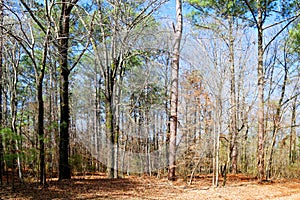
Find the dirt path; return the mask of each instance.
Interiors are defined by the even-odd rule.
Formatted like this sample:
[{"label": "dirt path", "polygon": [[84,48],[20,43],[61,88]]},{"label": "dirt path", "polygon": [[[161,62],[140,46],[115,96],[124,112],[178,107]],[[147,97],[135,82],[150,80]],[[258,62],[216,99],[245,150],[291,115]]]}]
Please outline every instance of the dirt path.
[{"label": "dirt path", "polygon": [[250,178],[236,177],[231,177],[226,187],[211,187],[211,177],[199,177],[194,181],[192,185],[188,186],[181,180],[171,183],[164,179],[159,179],[151,177],[129,177],[122,179],[111,180],[100,177],[92,177],[76,177],[72,180],[59,182],[55,181],[49,182],[48,188],[41,188],[37,183],[29,183],[22,185],[17,185],[15,192],[12,192],[11,188],[7,186],[0,188],[0,199],[16,199],[23,200],[27,199],[38,200],[47,200],[53,199],[57,200],[66,199],[131,199],[135,200],[144,199],[152,200],[157,199],[165,200],[176,199],[196,200],[203,199],[215,200],[220,199],[231,200],[247,200],[270,199],[281,200],[288,199],[295,200],[300,199],[300,180],[280,181],[275,181],[271,183],[259,184],[254,180]]}]

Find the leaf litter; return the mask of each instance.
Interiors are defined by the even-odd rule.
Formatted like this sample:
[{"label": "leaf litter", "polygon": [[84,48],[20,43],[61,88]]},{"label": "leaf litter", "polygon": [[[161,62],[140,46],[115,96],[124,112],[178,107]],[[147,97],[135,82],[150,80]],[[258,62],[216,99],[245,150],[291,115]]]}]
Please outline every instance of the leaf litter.
[{"label": "leaf litter", "polygon": [[279,179],[281,180],[274,180],[270,182],[258,183],[256,179],[242,175],[229,175],[227,183],[225,187],[217,187],[211,186],[211,176],[207,175],[200,175],[195,177],[190,186],[183,179],[179,179],[174,182],[170,182],[165,178],[159,179],[155,177],[143,176],[128,176],[124,178],[114,179],[108,179],[98,174],[99,175],[81,176],[75,176],[70,180],[59,181],[55,180],[48,180],[47,187],[42,187],[37,183],[16,183],[14,192],[10,186],[3,185],[0,189],[0,199],[23,200],[48,200],[77,199],[131,199],[135,200],[144,199],[150,200],[159,199],[169,200],[170,199],[187,199],[191,200],[206,199],[212,200],[216,199],[241,200],[269,199],[282,200],[289,200],[300,199],[300,180],[295,179],[291,180]]}]

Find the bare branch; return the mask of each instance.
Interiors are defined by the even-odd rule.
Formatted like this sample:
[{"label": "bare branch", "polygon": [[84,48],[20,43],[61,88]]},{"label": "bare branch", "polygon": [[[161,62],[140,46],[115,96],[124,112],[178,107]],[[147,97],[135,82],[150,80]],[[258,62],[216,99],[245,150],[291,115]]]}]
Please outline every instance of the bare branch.
[{"label": "bare branch", "polygon": [[254,11],[251,7],[248,1],[249,0],[244,0],[244,1],[249,9],[253,18],[256,25],[258,28],[258,22],[255,15]]},{"label": "bare branch", "polygon": [[42,24],[36,17],[30,8],[24,0],[20,0],[22,4],[26,9],[29,13],[32,18],[37,24],[46,35],[46,30],[44,26]]},{"label": "bare branch", "polygon": [[293,19],[289,21],[278,33],[268,42],[266,46],[265,46],[263,51],[265,52],[265,51],[268,47],[281,33],[293,22],[300,16],[300,13],[297,15],[293,18],[291,18]]},{"label": "bare branch", "polygon": [[95,15],[95,13],[92,17],[92,19],[90,25],[90,29],[88,35],[88,39],[87,39],[85,47],[80,54],[77,59],[73,64],[71,68],[70,69],[71,72],[79,62],[82,57],[88,48],[89,44],[90,46],[90,41],[93,29],[93,23]]}]

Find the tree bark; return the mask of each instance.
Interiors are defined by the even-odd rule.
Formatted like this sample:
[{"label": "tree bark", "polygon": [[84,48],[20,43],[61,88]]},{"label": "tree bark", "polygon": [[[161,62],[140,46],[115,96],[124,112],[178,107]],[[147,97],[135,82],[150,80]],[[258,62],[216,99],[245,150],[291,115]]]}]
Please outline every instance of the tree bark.
[{"label": "tree bark", "polygon": [[182,34],[182,1],[180,0],[176,0],[176,19],[177,21],[175,30],[173,51],[171,67],[172,67],[171,72],[171,96],[170,119],[170,135],[169,158],[169,164],[168,179],[174,181],[176,177],[175,178],[176,162],[176,144],[177,128],[178,118],[177,120],[178,100],[178,85],[179,71],[180,49],[180,45]]},{"label": "tree bark", "polygon": [[236,94],[235,83],[236,85],[235,78],[235,72],[234,47],[233,26],[233,18],[231,15],[229,18],[229,53],[230,73],[230,102],[231,108],[230,119],[231,117],[230,124],[231,142],[230,146],[231,160],[231,170],[233,174],[237,174],[237,160],[238,154],[237,133],[238,135],[237,129],[237,125],[236,98]]},{"label": "tree bark", "polygon": [[166,71],[165,88],[165,96],[166,100],[164,105],[166,116],[167,122],[166,127],[165,144],[165,161],[166,165],[164,167],[165,171],[169,165],[169,156],[170,138],[170,112],[169,108],[170,102],[170,98],[168,98],[168,72],[169,60],[167,60],[166,67]]},{"label": "tree bark", "polygon": [[[15,182],[14,177],[16,172],[17,164],[19,168],[19,171],[20,172],[21,168],[19,160],[18,147],[18,141],[15,136],[17,135],[17,103],[18,105],[17,98],[17,91],[18,75],[17,77],[18,71],[18,66],[17,64],[13,64],[13,71],[11,85],[10,97],[11,117],[11,129],[12,133],[11,144],[11,153],[13,154],[12,163],[12,185],[13,191],[15,188]],[[20,173],[19,172],[19,176],[19,177],[22,182],[22,173]]]},{"label": "tree bark", "polygon": [[40,183],[44,185],[46,181],[45,166],[45,154],[44,135],[44,125],[43,127],[44,119],[44,111],[43,92],[42,85],[43,77],[42,79],[43,74],[39,77],[39,81],[37,86],[38,92],[38,127],[37,131],[38,130],[40,150]]},{"label": "tree bark", "polygon": [[291,126],[290,134],[289,151],[289,163],[290,165],[294,163],[296,158],[295,159],[296,149],[296,120],[297,100],[298,98],[296,97],[293,102],[292,105],[292,109]]},{"label": "tree bark", "polygon": [[74,6],[78,0],[72,1],[63,0],[61,3],[61,13],[59,22],[58,45],[59,56],[60,74],[61,77],[60,82],[60,110],[61,114],[60,119],[60,131],[59,154],[59,180],[70,179],[71,175],[69,163],[69,125],[70,121],[69,104],[69,78],[70,70],[68,66],[68,55],[69,41],[70,21],[70,17],[71,11]]},{"label": "tree bark", "polygon": [[265,173],[265,169],[264,146],[265,141],[264,140],[265,135],[264,124],[264,75],[263,56],[264,52],[263,45],[263,20],[262,15],[263,17],[262,1],[258,0],[258,10],[257,8],[258,13],[257,18],[258,44],[258,65],[257,69],[258,77],[258,152],[257,156],[258,164],[258,177],[260,182],[261,182],[263,178]]},{"label": "tree bark", "polygon": [[[0,28],[0,131],[3,127],[3,110],[2,95],[3,87],[3,35],[3,30],[4,29]],[[3,141],[2,134],[0,134],[0,186],[2,186],[2,178],[4,170],[4,164],[3,159],[4,161],[3,145]],[[0,0],[0,24],[2,28],[3,22],[3,0]]]},{"label": "tree bark", "polygon": [[68,160],[69,156],[69,111],[68,90],[68,79],[69,73],[65,70],[61,70],[61,76],[60,97],[60,107],[61,111],[60,122],[60,133],[59,154],[59,180],[65,179],[69,179],[71,178],[69,162]]},{"label": "tree bark", "polygon": [[[107,144],[108,156],[107,165],[107,169],[108,177],[110,178],[114,178],[114,158],[115,154],[114,149],[114,144],[115,140],[114,133],[114,123],[113,104],[113,83],[112,78],[107,78],[109,77],[111,73],[108,73],[108,75],[105,81],[106,92],[105,99],[106,123]],[[110,68],[109,70],[108,68],[108,72],[111,72]]]},{"label": "tree bark", "polygon": [[270,152],[268,160],[266,173],[266,177],[267,181],[271,176],[271,174],[273,159],[274,149],[276,141],[277,134],[279,130],[280,116],[281,118],[282,103],[285,95],[286,87],[288,76],[288,69],[286,64],[285,62],[284,71],[285,72],[284,77],[283,84],[281,88],[281,94],[276,111],[276,113],[274,117],[273,126],[272,142],[270,148]]},{"label": "tree bark", "polygon": [[49,29],[48,29],[44,44],[44,49],[42,61],[42,67],[41,71],[39,75],[36,79],[37,85],[37,91],[38,111],[38,130],[40,154],[40,183],[43,185],[47,184],[46,183],[46,178],[45,159],[45,153],[44,134],[44,110],[43,91],[43,83],[46,65],[47,56],[48,50],[48,37]]}]

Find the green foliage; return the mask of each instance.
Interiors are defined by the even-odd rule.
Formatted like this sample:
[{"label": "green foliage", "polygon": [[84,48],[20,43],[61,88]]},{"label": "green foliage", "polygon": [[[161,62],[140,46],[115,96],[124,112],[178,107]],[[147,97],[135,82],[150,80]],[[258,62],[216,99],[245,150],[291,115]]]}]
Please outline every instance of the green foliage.
[{"label": "green foliage", "polygon": [[295,25],[289,32],[291,40],[291,45],[293,49],[293,50],[296,54],[300,55],[300,23],[299,23]]},{"label": "green foliage", "polygon": [[57,129],[58,129],[58,122],[52,122],[52,123],[48,125],[47,130],[50,131]]},{"label": "green foliage", "polygon": [[21,141],[22,138],[24,138],[20,135],[14,132],[9,128],[4,128],[0,130],[0,134],[2,135],[3,141]]},{"label": "green foliage", "polygon": [[124,64],[124,69],[125,73],[130,70],[134,68],[139,68],[144,64],[145,58],[145,56],[146,58],[148,53],[144,51],[138,50],[134,50],[132,51],[127,53]]},{"label": "green foliage", "polygon": [[299,2],[300,4],[299,0],[290,0],[288,1],[279,1],[279,5],[281,9],[281,15],[284,17],[286,17],[294,14],[298,12],[299,8]]},{"label": "green foliage", "polygon": [[12,168],[13,166],[13,160],[16,159],[16,154],[9,153],[5,153],[7,154],[4,154],[3,159],[4,157],[4,162],[5,160],[8,168]]},{"label": "green foliage", "polygon": [[286,17],[293,14],[297,11],[297,4],[298,0],[288,1],[283,1],[275,0],[263,1],[249,0],[247,5],[244,0],[188,0],[186,1],[192,8],[191,12],[187,16],[192,22],[195,25],[199,24],[199,18],[202,16],[211,16],[209,17],[215,16],[223,18],[227,18],[230,16],[242,19],[243,20],[247,20],[250,26],[254,25],[255,21],[251,15],[253,14],[256,16],[259,8],[261,8],[263,12],[263,24],[268,17],[274,14],[274,18]]},{"label": "green foliage", "polygon": [[71,155],[69,160],[70,162],[71,168],[72,166],[72,171],[81,172],[82,172],[83,168],[82,170],[82,165],[83,161],[82,154],[73,154],[75,155]]},{"label": "green foliage", "polygon": [[300,163],[298,162],[291,164],[288,166],[284,168],[281,168],[279,173],[280,173],[281,177],[290,178],[295,178],[299,179],[300,177]]},{"label": "green foliage", "polygon": [[67,128],[68,126],[67,125],[67,121],[66,123],[65,121],[61,123],[60,126],[62,128]]},{"label": "green foliage", "polygon": [[17,152],[16,149],[15,145],[18,145],[19,141],[20,141],[24,138],[22,136],[14,132],[9,128],[2,128],[4,129],[0,129],[0,133],[2,136],[3,141],[5,144],[6,149],[5,150],[4,159],[6,162],[8,167],[12,167],[13,163],[13,159],[14,160],[18,157],[24,157],[24,152]]},{"label": "green foliage", "polygon": [[37,159],[39,151],[38,153],[38,150],[35,148],[30,148],[26,151],[28,152],[24,155],[26,155],[26,159],[27,163],[31,164],[37,161],[36,159]]},{"label": "green foliage", "polygon": [[229,16],[239,16],[245,14],[246,10],[245,4],[244,1],[238,0],[189,0],[185,1],[195,9],[188,15],[191,17],[198,15],[216,15],[220,17],[224,17],[225,18]]}]

